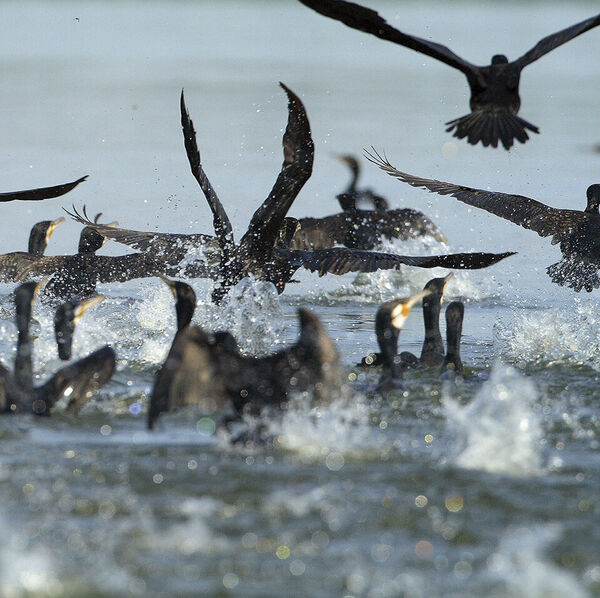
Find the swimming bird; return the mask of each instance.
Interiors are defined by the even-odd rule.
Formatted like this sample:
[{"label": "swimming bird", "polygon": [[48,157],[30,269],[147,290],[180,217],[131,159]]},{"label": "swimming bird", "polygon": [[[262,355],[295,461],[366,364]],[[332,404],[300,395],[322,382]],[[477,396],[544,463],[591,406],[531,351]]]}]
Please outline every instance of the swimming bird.
[{"label": "swimming bird", "polygon": [[358,182],[361,172],[360,164],[356,156],[345,154],[338,157],[340,160],[349,167],[351,175],[351,179],[346,189],[341,193],[336,196],[340,204],[341,209],[344,211],[358,208],[361,204],[369,206],[378,211],[384,211],[389,209],[389,204],[385,198],[377,194],[371,188],[358,188]]},{"label": "swimming bird", "polygon": [[37,282],[33,281],[22,284],[15,290],[16,322],[18,331],[17,350],[15,361],[14,374],[0,364],[0,413],[32,413],[36,415],[49,415],[51,408],[63,397],[68,397],[69,401],[67,410],[75,413],[96,390],[111,378],[115,365],[115,353],[110,347],[106,346],[77,361],[62,368],[41,386],[35,387],[33,383],[32,350],[29,329],[32,307],[40,288],[46,281]]},{"label": "swimming bird", "polygon": [[443,278],[435,278],[427,282],[423,290],[430,292],[423,300],[423,315],[425,335],[420,358],[409,352],[402,352],[399,357],[405,367],[425,367],[438,366],[442,364],[444,360],[444,346],[439,325],[439,320],[442,298],[446,287],[453,274],[453,272]]},{"label": "swimming bird", "polygon": [[17,281],[17,272],[38,258],[44,255],[46,249],[50,238],[57,226],[64,222],[64,216],[52,221],[42,221],[34,224],[30,232],[27,252],[18,251],[0,255],[0,281],[5,282]]},{"label": "swimming bird", "polygon": [[0,193],[0,202],[19,201],[37,201],[59,197],[67,193],[89,177],[86,175],[75,181],[68,183],[55,186],[11,192]]},{"label": "swimming bird", "polygon": [[441,373],[443,378],[454,377],[464,377],[464,370],[460,354],[460,346],[464,313],[464,304],[459,301],[453,301],[448,306],[445,313],[446,323],[446,354],[443,361],[441,369]]},{"label": "swimming bird", "polygon": [[285,403],[291,391],[303,392],[310,391],[316,400],[324,400],[340,383],[339,357],[333,343],[316,315],[305,309],[298,309],[301,329],[298,341],[292,346],[265,357],[256,358],[241,355],[234,337],[228,332],[209,333],[196,326],[190,326],[197,298],[192,288],[184,282],[160,278],[169,285],[176,299],[177,332],[166,360],[157,374],[148,412],[148,427],[152,429],[160,413],[188,405],[197,405],[210,414],[230,403],[238,417],[248,410],[255,414],[265,407],[281,408]]},{"label": "swimming bird", "polygon": [[430,294],[431,290],[427,289],[408,298],[397,299],[383,303],[378,309],[376,315],[375,326],[377,341],[381,352],[375,356],[383,369],[378,389],[384,391],[403,387],[402,376],[403,367],[397,352],[399,335],[412,308],[421,299],[425,300]]},{"label": "swimming bird", "polygon": [[587,205],[584,210],[558,209],[524,196],[473,188],[414,176],[400,171],[393,167],[386,158],[375,151],[368,154],[368,158],[388,174],[414,187],[424,188],[441,195],[449,195],[468,205],[480,208],[525,228],[536,232],[540,237],[552,237],[552,244],[560,244],[563,260],[548,267],[546,271],[554,283],[572,288],[577,292],[583,289],[589,292],[600,287],[598,272],[600,268],[600,184],[590,185],[587,190]]},{"label": "swimming bird", "polygon": [[554,49],[600,24],[600,14],[594,16],[544,38],[521,57],[511,62],[505,55],[494,55],[488,66],[477,66],[463,59],[443,45],[404,33],[391,26],[374,10],[343,0],[299,0],[305,5],[321,14],[339,21],[350,27],[406,47],[436,59],[460,71],[466,76],[470,89],[470,114],[446,123],[448,132],[454,131],[453,135],[458,138],[467,138],[468,143],[475,145],[480,142],[485,146],[497,147],[500,140],[506,151],[510,149],[515,139],[524,144],[529,138],[527,131],[538,133],[537,127],[517,116],[520,108],[519,86],[521,70]]},{"label": "swimming bird", "polygon": [[56,310],[54,320],[55,337],[58,350],[59,358],[65,361],[70,359],[72,354],[72,345],[75,328],[85,312],[105,299],[104,295],[97,295],[93,297],[79,302],[73,301],[68,301],[59,305]]}]

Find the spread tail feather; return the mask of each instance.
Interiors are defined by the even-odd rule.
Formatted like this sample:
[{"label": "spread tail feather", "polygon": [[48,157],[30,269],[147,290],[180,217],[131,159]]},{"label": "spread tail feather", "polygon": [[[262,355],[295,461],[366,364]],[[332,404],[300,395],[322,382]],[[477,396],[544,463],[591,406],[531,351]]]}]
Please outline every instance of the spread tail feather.
[{"label": "spread tail feather", "polygon": [[494,111],[476,110],[465,116],[448,122],[447,132],[454,131],[453,136],[461,139],[466,137],[469,144],[476,145],[480,140],[485,147],[490,146],[497,148],[499,139],[505,149],[509,150],[513,144],[515,139],[524,144],[529,138],[526,129],[539,134],[538,128],[530,123],[507,111]]},{"label": "spread tail feather", "polygon": [[593,289],[600,288],[600,278],[598,274],[598,266],[595,264],[572,260],[565,258],[559,262],[548,267],[547,272],[554,283],[572,288],[578,293],[583,289],[590,293]]}]

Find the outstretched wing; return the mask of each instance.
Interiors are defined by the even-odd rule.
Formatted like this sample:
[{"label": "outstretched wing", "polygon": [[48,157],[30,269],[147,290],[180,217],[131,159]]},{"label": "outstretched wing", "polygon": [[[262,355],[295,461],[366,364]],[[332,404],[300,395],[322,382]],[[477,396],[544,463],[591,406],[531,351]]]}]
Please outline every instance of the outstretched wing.
[{"label": "outstretched wing", "polygon": [[452,269],[479,269],[492,265],[515,253],[511,252],[497,254],[491,253],[463,253],[433,256],[407,256],[343,248],[333,248],[324,250],[309,251],[297,250],[287,252],[286,257],[289,264],[298,267],[303,267],[322,276],[328,273],[342,275],[351,272],[372,272],[382,269],[396,269],[403,265],[426,268],[442,267]]},{"label": "outstretched wing", "polygon": [[180,100],[181,120],[186,151],[192,173],[198,182],[207,200],[213,214],[213,222],[215,231],[222,254],[222,263],[228,263],[232,256],[235,247],[232,227],[228,217],[217,195],[203,170],[196,140],[196,133],[185,104],[183,89]]},{"label": "outstretched wing", "polygon": [[468,75],[475,75],[478,67],[461,58],[444,45],[406,34],[392,27],[375,11],[351,2],[340,0],[299,0],[305,5],[319,13],[339,21],[350,27],[376,36],[380,38],[409,48],[429,56],[453,67]]},{"label": "outstretched wing", "polygon": [[314,155],[314,147],[308,118],[301,100],[288,88],[283,83],[279,83],[288,96],[288,121],[283,138],[284,161],[276,181],[268,197],[253,215],[247,231],[239,245],[250,254],[260,255],[272,249],[278,237],[288,211],[299,192],[311,175]]},{"label": "outstretched wing", "polygon": [[585,225],[590,217],[586,212],[575,210],[559,209],[553,208],[535,200],[522,196],[478,189],[417,177],[400,171],[394,168],[386,158],[373,149],[373,154],[365,150],[365,156],[388,174],[412,186],[423,188],[441,195],[450,195],[462,202],[475,207],[483,209],[493,214],[536,232],[542,237],[553,236],[553,243],[559,242],[575,229]]},{"label": "outstretched wing", "polygon": [[563,44],[593,28],[600,25],[600,14],[597,15],[546,37],[540,41],[530,50],[518,59],[514,63],[521,69]]},{"label": "outstretched wing", "polygon": [[79,184],[88,178],[88,175],[86,175],[73,182],[55,186],[21,191],[16,192],[0,193],[0,202],[7,202],[16,200],[23,201],[36,201],[58,197],[63,195],[69,192]]},{"label": "outstretched wing", "polygon": [[115,368],[116,354],[112,348],[106,346],[85,357],[62,368],[40,388],[35,391],[37,399],[33,405],[34,413],[41,415],[47,414],[53,405],[63,397],[68,397],[67,411],[77,413],[93,395],[97,392],[99,388],[108,382],[112,376]]},{"label": "outstretched wing", "polygon": [[187,255],[200,247],[206,248],[206,256],[209,262],[217,259],[215,254],[218,249],[218,242],[215,236],[200,234],[184,234],[147,232],[121,228],[108,225],[97,224],[88,217],[85,211],[85,205],[83,215],[73,206],[72,211],[64,210],[74,220],[95,230],[104,237],[133,248],[143,252],[153,253],[172,265],[179,264]]}]

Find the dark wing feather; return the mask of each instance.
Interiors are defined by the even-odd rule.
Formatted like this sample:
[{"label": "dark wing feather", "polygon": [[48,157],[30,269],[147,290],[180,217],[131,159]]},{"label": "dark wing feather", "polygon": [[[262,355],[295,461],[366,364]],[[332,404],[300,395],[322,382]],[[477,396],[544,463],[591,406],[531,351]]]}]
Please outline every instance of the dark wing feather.
[{"label": "dark wing feather", "polygon": [[522,196],[477,189],[434,180],[417,177],[400,171],[394,168],[387,159],[373,150],[373,153],[365,152],[365,156],[388,174],[412,186],[423,188],[441,195],[450,195],[462,202],[475,207],[483,209],[495,215],[538,233],[541,237],[554,236],[553,243],[562,240],[565,235],[569,235],[574,229],[584,226],[591,215],[582,211],[553,208],[535,200]]},{"label": "dark wing feather", "polygon": [[22,201],[36,201],[58,197],[63,195],[69,192],[79,184],[88,178],[88,174],[75,181],[60,185],[49,187],[14,192],[2,193],[0,195],[0,202],[5,202],[17,200]]},{"label": "dark wing feather", "polygon": [[155,233],[121,228],[107,225],[97,224],[80,213],[73,207],[72,211],[62,208],[74,220],[97,231],[101,235],[114,241],[144,252],[150,252],[161,257],[170,264],[177,264],[183,260],[189,252],[199,247],[204,247],[208,250],[206,256],[209,260],[214,259],[214,254],[218,247],[217,239],[211,235],[197,234]]},{"label": "dark wing feather", "polygon": [[437,43],[403,33],[391,26],[375,11],[351,2],[340,0],[299,0],[305,5],[319,13],[339,21],[350,27],[376,36],[380,38],[409,48],[429,56],[453,67],[468,75],[475,75],[478,67],[461,58],[445,46]]},{"label": "dark wing feather", "polygon": [[600,14],[597,15],[546,37],[540,41],[530,50],[514,62],[517,66],[521,69],[533,62],[554,49],[576,37],[597,26],[600,25]]},{"label": "dark wing feather", "polygon": [[426,268],[442,267],[452,269],[477,269],[489,266],[513,254],[512,252],[498,254],[490,253],[464,253],[435,256],[407,256],[343,248],[333,248],[324,250],[308,251],[297,250],[286,252],[286,258],[289,264],[299,267],[303,267],[322,276],[328,273],[342,275],[348,272],[372,272],[382,269],[397,269],[402,265]]},{"label": "dark wing feather", "polygon": [[228,263],[234,250],[234,238],[231,223],[217,195],[202,168],[200,155],[196,140],[196,133],[185,104],[183,90],[180,98],[181,120],[186,151],[192,173],[198,182],[207,200],[213,214],[213,222],[216,235],[223,255],[222,259],[224,263]]},{"label": "dark wing feather", "polygon": [[115,368],[116,354],[112,348],[106,346],[85,357],[62,368],[49,380],[43,386],[36,390],[37,401],[34,402],[34,413],[44,414],[39,407],[44,406],[47,411],[59,400],[64,396],[68,397],[67,411],[77,413],[98,390],[102,386],[108,382],[112,376]]},{"label": "dark wing feather", "polygon": [[268,197],[254,214],[249,225],[248,230],[240,242],[242,249],[253,255],[262,255],[273,248],[290,207],[301,189],[311,175],[314,155],[314,147],[308,118],[301,100],[288,88],[283,83],[279,83],[288,96],[288,121],[283,138],[284,161],[276,181]]}]

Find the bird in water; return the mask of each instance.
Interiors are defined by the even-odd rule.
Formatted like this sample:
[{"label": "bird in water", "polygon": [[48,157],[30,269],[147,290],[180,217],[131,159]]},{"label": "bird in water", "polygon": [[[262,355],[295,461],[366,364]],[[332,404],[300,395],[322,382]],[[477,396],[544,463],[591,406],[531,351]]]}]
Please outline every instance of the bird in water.
[{"label": "bird in water", "polygon": [[55,186],[25,190],[14,192],[10,192],[0,193],[0,202],[19,201],[37,201],[59,197],[69,192],[82,182],[88,178],[88,174],[75,181],[68,183]]},{"label": "bird in water", "polygon": [[42,221],[34,224],[30,232],[27,252],[13,252],[0,255],[0,281],[5,282],[9,282],[18,281],[17,273],[26,267],[29,263],[33,262],[44,254],[50,239],[57,226],[64,222],[64,216],[52,221]]},{"label": "bird in water", "polygon": [[[343,212],[320,218],[307,217],[298,219],[300,226],[289,245],[291,249],[326,249],[340,244],[350,248],[371,250],[384,238],[405,240],[429,236],[440,242],[446,243],[447,239],[435,224],[421,212],[409,208],[389,209],[386,200],[369,189],[358,189],[357,183],[361,168],[356,158],[345,154],[340,160],[349,165],[352,175],[348,188],[337,197]],[[358,204],[367,202],[371,203],[375,209],[359,209]]]},{"label": "bird in water", "polygon": [[32,308],[36,297],[46,280],[40,282],[30,281],[19,286],[15,291],[16,319],[18,334],[14,373],[10,372],[0,364],[0,413],[32,413],[36,415],[49,415],[52,407],[63,397],[67,397],[69,402],[67,408],[68,412],[77,412],[83,405],[98,389],[110,379],[114,370],[116,358],[113,350],[106,346],[77,361],[62,368],[41,386],[35,387],[33,382],[32,349],[29,330]]},{"label": "bird in water", "polygon": [[306,309],[298,309],[301,330],[298,341],[292,346],[265,357],[249,357],[241,355],[234,337],[228,332],[209,333],[196,326],[190,326],[196,303],[195,293],[188,284],[160,277],[169,286],[176,299],[177,331],[167,358],[157,374],[148,411],[148,427],[152,429],[160,413],[191,405],[200,406],[204,412],[211,414],[227,405],[232,405],[237,418],[249,411],[256,414],[266,407],[282,408],[291,391],[302,392],[311,391],[315,400],[325,400],[341,382],[339,358],[334,345],[317,316]]},{"label": "bird in water", "polygon": [[[424,295],[418,295],[422,300],[425,337],[420,358],[409,352],[402,352],[396,359],[402,368],[426,367],[440,365],[444,359],[444,346],[439,327],[439,317],[443,294],[447,285],[454,273],[450,273],[445,278],[434,278],[427,282],[423,290]],[[379,317],[379,310],[376,319],[376,332],[378,340],[383,336],[390,336],[394,329],[389,323],[390,318]],[[358,366],[363,368],[380,367],[384,361],[383,352],[371,354],[365,357]],[[384,315],[396,303],[392,301],[382,305]],[[393,346],[397,348],[397,338]]]},{"label": "bird in water", "polygon": [[[439,266],[454,269],[475,269],[487,267],[512,254],[466,253],[435,256],[405,256],[344,248],[334,248],[319,250],[295,250],[288,247],[299,226],[298,220],[287,217],[287,213],[300,190],[311,175],[314,151],[309,122],[303,105],[297,95],[281,84],[288,97],[288,123],[283,137],[284,161],[276,181],[267,198],[254,214],[239,244],[235,243],[231,223],[202,166],[196,140],[196,134],[185,104],[183,92],[180,99],[181,118],[185,148],[192,173],[199,184],[213,214],[213,223],[218,247],[207,264],[205,260],[189,260],[183,268],[175,261],[187,255],[184,242],[180,236],[170,242],[167,235],[126,231],[124,238],[143,236],[145,241],[131,241],[132,246],[152,248],[154,237],[159,245],[172,243],[178,248],[157,251],[156,257],[163,265],[162,274],[170,275],[182,269],[181,275],[188,278],[201,277],[215,280],[212,300],[218,304],[239,281],[248,276],[273,283],[280,294],[299,268],[305,268],[322,276],[328,273],[340,275],[350,272],[373,272],[380,269],[397,269],[402,265],[430,268]],[[100,226],[74,212],[74,219],[94,229],[102,235],[112,237],[110,231],[119,230],[106,226]]]},{"label": "bird in water", "polygon": [[374,151],[367,154],[368,158],[388,174],[414,187],[423,188],[441,195],[449,195],[468,205],[482,209],[537,233],[542,237],[552,237],[552,244],[559,244],[563,257],[561,261],[551,265],[546,270],[553,282],[562,286],[567,286],[578,292],[584,289],[589,292],[600,287],[600,278],[598,274],[600,267],[600,184],[593,184],[587,188],[587,205],[584,210],[558,209],[524,196],[473,188],[435,180],[418,177],[398,170],[391,165],[387,158]]},{"label": "bird in water", "polygon": [[460,345],[462,333],[462,327],[464,315],[464,304],[459,301],[453,301],[448,306],[445,313],[446,323],[446,354],[443,361],[441,369],[441,374],[443,379],[455,379],[464,377],[464,370],[460,354]]},{"label": "bird in water", "polygon": [[530,64],[556,48],[600,24],[600,14],[545,37],[521,57],[511,62],[505,55],[494,55],[488,66],[477,66],[463,59],[443,45],[404,33],[391,26],[374,10],[343,0],[299,0],[305,5],[321,14],[339,21],[350,27],[406,47],[436,59],[460,71],[466,76],[470,89],[470,104],[471,112],[467,115],[448,122],[446,131],[461,139],[466,137],[468,142],[473,145],[481,142],[484,147],[491,146],[497,148],[499,140],[506,150],[510,149],[515,139],[524,144],[529,138],[527,131],[538,133],[537,127],[517,116],[520,108],[519,86],[521,71]]},{"label": "bird in water", "polygon": [[431,280],[425,285],[424,290],[430,292],[423,300],[423,315],[425,335],[420,358],[409,352],[402,352],[399,357],[405,367],[427,367],[438,366],[442,364],[444,360],[444,346],[439,325],[439,319],[443,295],[449,281],[453,275],[453,272],[443,278],[436,278]]},{"label": "bird in water", "polygon": [[383,369],[378,389],[382,391],[387,391],[403,387],[402,375],[403,366],[397,352],[399,335],[410,312],[416,303],[427,298],[432,291],[427,289],[408,298],[396,299],[382,304],[377,310],[375,323],[376,337],[381,352],[375,355],[377,365],[381,365]]}]

